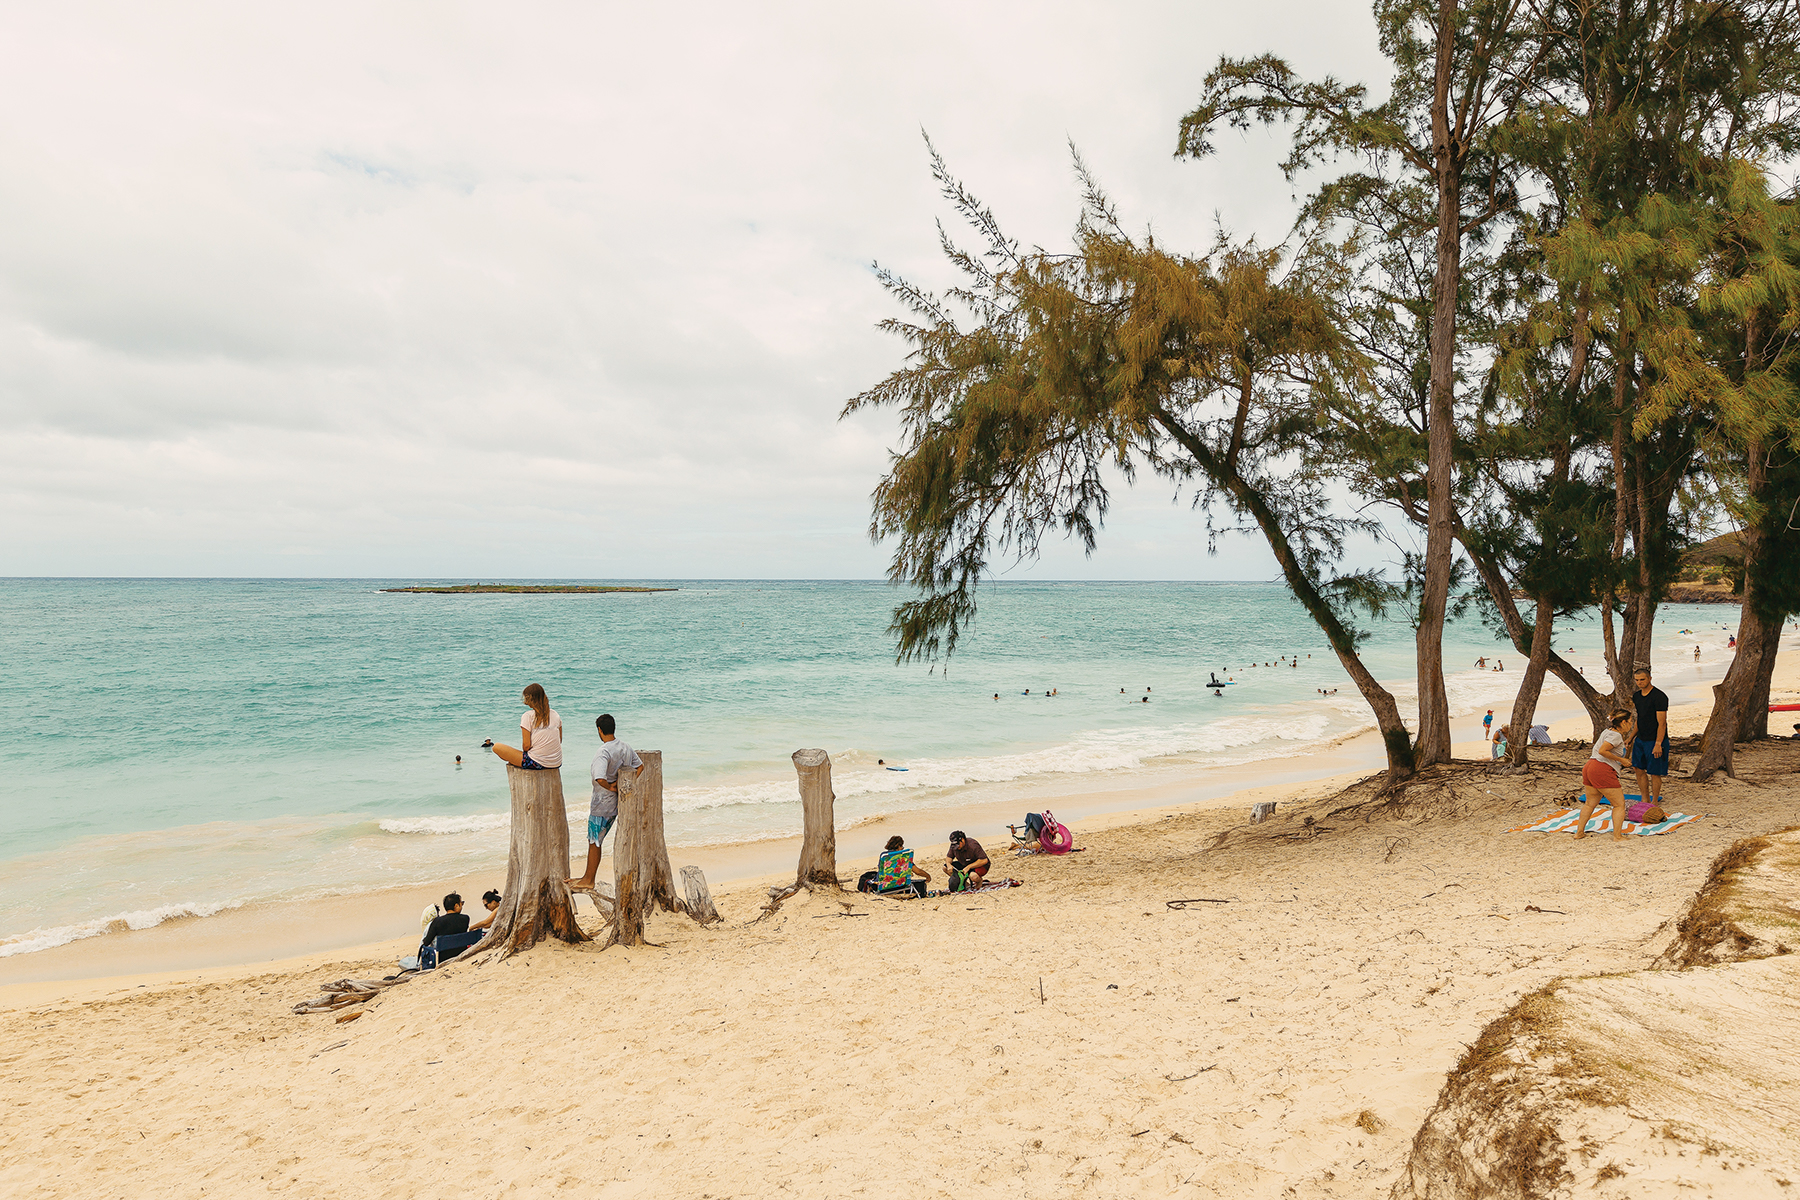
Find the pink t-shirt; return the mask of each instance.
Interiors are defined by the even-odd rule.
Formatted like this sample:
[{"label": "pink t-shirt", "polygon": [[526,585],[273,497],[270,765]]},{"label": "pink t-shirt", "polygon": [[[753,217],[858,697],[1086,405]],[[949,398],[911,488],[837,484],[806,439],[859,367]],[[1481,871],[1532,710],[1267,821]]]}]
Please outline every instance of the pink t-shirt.
[{"label": "pink t-shirt", "polygon": [[536,728],[537,715],[529,709],[522,714],[521,729],[530,731],[531,745],[528,752],[532,760],[547,768],[560,768],[562,761],[562,726],[559,715],[554,709],[550,709],[548,726],[543,728]]}]

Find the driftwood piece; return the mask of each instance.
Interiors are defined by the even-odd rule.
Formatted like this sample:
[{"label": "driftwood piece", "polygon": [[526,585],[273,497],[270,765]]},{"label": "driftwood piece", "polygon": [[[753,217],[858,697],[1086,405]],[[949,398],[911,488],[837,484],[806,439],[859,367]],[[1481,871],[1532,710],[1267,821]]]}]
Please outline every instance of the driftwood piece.
[{"label": "driftwood piece", "polygon": [[1272,816],[1276,808],[1276,802],[1259,802],[1254,805],[1251,814],[1251,823],[1260,824]]},{"label": "driftwood piece", "polygon": [[804,818],[803,839],[796,881],[800,887],[841,890],[835,865],[834,793],[832,787],[830,758],[824,749],[802,749],[794,752],[792,758],[797,771]]},{"label": "driftwood piece", "polygon": [[460,957],[499,950],[502,958],[526,949],[549,937],[573,944],[589,940],[576,921],[572,894],[565,882],[569,866],[569,827],[559,770],[529,770],[507,766],[511,808],[508,870],[504,897],[484,938]]},{"label": "driftwood piece", "polygon": [[714,903],[702,871],[698,866],[688,865],[680,868],[680,876],[686,909],[689,915],[703,926],[723,920]]},{"label": "driftwood piece", "polygon": [[391,979],[370,980],[342,979],[322,985],[321,995],[312,1000],[293,1005],[291,1011],[298,1014],[336,1011],[371,999],[390,987],[406,981],[414,973],[407,973]]},{"label": "driftwood piece", "polygon": [[613,894],[610,889],[613,886],[602,881],[591,887],[570,886],[571,893],[575,895],[586,895],[594,905],[599,916],[609,924],[615,919],[615,907]]}]

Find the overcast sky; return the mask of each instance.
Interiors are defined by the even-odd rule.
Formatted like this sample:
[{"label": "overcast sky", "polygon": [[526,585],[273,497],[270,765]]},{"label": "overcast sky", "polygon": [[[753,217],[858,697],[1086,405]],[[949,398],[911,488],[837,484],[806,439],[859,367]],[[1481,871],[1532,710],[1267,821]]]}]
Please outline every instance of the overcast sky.
[{"label": "overcast sky", "polygon": [[[1218,159],[1175,162],[1175,129],[1219,55],[1279,51],[1305,72],[1384,82],[1367,7],[1353,3],[960,3],[464,5],[12,5],[0,44],[0,575],[255,575],[461,577],[879,577],[888,553],[867,541],[868,498],[897,439],[891,415],[836,419],[844,400],[900,365],[903,347],[873,327],[896,310],[872,277],[872,259],[933,285],[947,280],[932,222],[947,214],[929,176],[920,130],[1027,244],[1065,245],[1079,202],[1065,147],[1075,141],[1129,218],[1177,248],[1205,248],[1216,211],[1233,230],[1280,239],[1293,214],[1274,139],[1223,137]],[[1200,521],[1150,481],[1120,501],[1094,558],[1057,545],[1023,575],[1052,578],[1269,578],[1267,552],[1239,539],[1209,559]]]}]

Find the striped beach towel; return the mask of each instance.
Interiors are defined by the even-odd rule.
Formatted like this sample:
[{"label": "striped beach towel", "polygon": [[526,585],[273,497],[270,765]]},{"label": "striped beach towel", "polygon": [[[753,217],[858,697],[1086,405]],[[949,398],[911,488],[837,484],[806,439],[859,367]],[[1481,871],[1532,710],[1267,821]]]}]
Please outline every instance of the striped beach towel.
[{"label": "striped beach towel", "polygon": [[[1507,832],[1574,832],[1581,811],[1579,806],[1558,810],[1537,822],[1507,830]],[[1623,825],[1624,835],[1651,836],[1670,832],[1698,818],[1696,814],[1671,813],[1662,821],[1647,825],[1626,820]],[[1612,829],[1612,808],[1601,804],[1587,822],[1586,833],[1610,833]],[[1626,795],[1627,807],[1641,798],[1636,795]]]}]

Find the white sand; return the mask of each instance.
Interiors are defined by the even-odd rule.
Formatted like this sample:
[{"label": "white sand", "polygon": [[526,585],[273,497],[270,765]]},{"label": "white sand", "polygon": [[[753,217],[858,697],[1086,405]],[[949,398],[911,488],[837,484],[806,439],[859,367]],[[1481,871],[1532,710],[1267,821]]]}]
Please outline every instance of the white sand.
[{"label": "white sand", "polygon": [[[1002,860],[997,871],[1026,881],[1012,891],[920,902],[803,896],[757,925],[758,888],[723,893],[728,925],[708,931],[666,914],[651,921],[652,949],[545,946],[502,963],[458,964],[390,991],[351,1024],[288,1011],[333,977],[387,973],[404,940],[359,953],[169,979],[20,984],[0,994],[7,1121],[0,1123],[0,1195],[540,1195],[720,1197],[891,1195],[1327,1197],[1386,1195],[1450,1067],[1488,1021],[1553,977],[1640,969],[1655,957],[1716,852],[1740,837],[1800,822],[1800,792],[1782,775],[1800,749],[1768,747],[1761,783],[1669,784],[1674,807],[1714,814],[1673,835],[1627,842],[1499,832],[1543,814],[1576,783],[1569,773],[1493,777],[1491,809],[1466,817],[1361,822],[1318,816],[1330,833],[1288,842],[1299,821],[1241,831],[1252,797],[1111,828],[1079,827],[1082,856]],[[1230,901],[1170,910],[1165,901],[1200,896]],[[1227,829],[1241,830],[1213,854],[1201,850]]]}]

